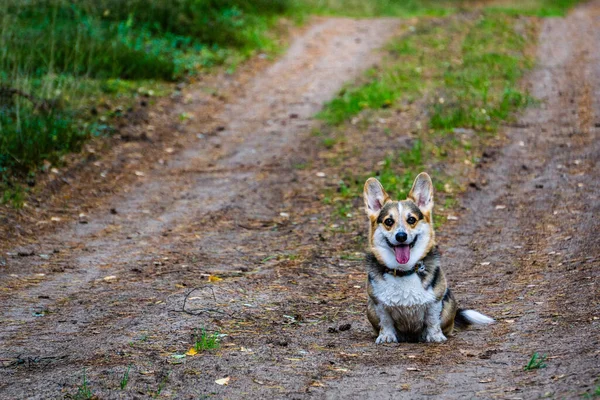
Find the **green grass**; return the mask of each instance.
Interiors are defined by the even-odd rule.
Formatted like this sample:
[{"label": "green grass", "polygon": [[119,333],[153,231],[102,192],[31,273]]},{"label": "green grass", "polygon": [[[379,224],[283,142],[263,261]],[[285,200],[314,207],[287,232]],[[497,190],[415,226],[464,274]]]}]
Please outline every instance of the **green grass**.
[{"label": "green grass", "polygon": [[488,10],[494,12],[500,11],[515,16],[526,15],[544,17],[556,17],[565,16],[571,8],[577,5],[582,0],[522,0],[524,1],[498,5],[492,5],[485,8]]},{"label": "green grass", "polygon": [[208,333],[204,328],[202,328],[199,336],[196,331],[194,349],[199,353],[203,351],[208,350],[218,349],[220,347],[219,332]]},{"label": "green grass", "polygon": [[[309,14],[410,17],[450,15],[472,6],[465,0],[178,0],[170,2],[161,0],[4,0],[0,5],[0,188],[11,193],[2,196],[3,201],[16,205],[23,203],[13,185],[28,180],[34,181],[41,165],[46,161],[59,166],[65,154],[79,151],[90,137],[110,134],[112,118],[120,114],[119,107],[126,108],[142,96],[163,95],[171,91],[169,83],[219,65],[224,65],[230,69],[257,52],[276,53],[280,48],[278,21],[282,16],[300,22]],[[519,78],[522,60],[510,51],[488,51],[499,43],[506,43],[507,35],[519,45],[519,37],[507,33],[503,19],[519,14],[540,15],[562,15],[578,1],[574,0],[525,0],[518,3],[487,4],[495,11],[488,13],[470,40],[463,43],[462,54],[463,65],[455,65],[448,51],[462,28],[448,29],[422,23],[404,39],[394,41],[392,52],[400,62],[393,68],[371,70],[358,85],[347,85],[319,116],[330,125],[338,125],[363,111],[391,107],[401,99],[416,98],[429,88],[429,80],[433,78],[446,102],[433,105],[432,125],[446,129],[456,126],[492,127],[528,99],[522,92],[508,87],[498,93],[496,85],[503,83],[494,76],[500,69],[513,81]],[[335,141],[325,137],[324,146],[333,148]],[[433,65],[438,59],[444,59],[448,66]],[[487,65],[490,70],[480,70],[478,65]],[[444,74],[444,82],[435,79]]]},{"label": "green grass", "polygon": [[524,370],[527,371],[538,369],[545,368],[546,366],[545,362],[547,355],[541,355],[536,352],[534,352],[531,357],[528,363],[524,366]]},{"label": "green grass", "polygon": [[82,383],[78,388],[77,392],[73,397],[73,399],[80,400],[87,400],[92,399],[93,395],[93,393],[90,387],[86,377],[86,371],[84,368],[82,378]]},{"label": "green grass", "polygon": [[[301,0],[297,2],[300,7],[311,12],[326,15],[348,16],[355,17],[379,17],[383,16],[392,17],[447,16],[457,12],[474,8],[473,3],[468,0],[372,0],[368,1],[360,0]],[[570,8],[576,5],[581,0],[522,0],[513,2],[499,1],[491,1],[486,3],[485,8],[494,11],[500,11],[514,15],[555,16],[564,16]]]},{"label": "green grass", "polygon": [[[62,155],[80,150],[82,144],[92,136],[110,133],[110,119],[119,113],[117,106],[130,103],[141,95],[163,94],[168,92],[168,83],[218,65],[226,65],[231,68],[257,52],[276,53],[280,47],[276,27],[279,16],[291,14],[297,7],[292,0],[178,0],[173,2],[160,0],[7,0],[0,3],[0,183],[8,191],[11,181],[22,181],[45,161],[58,165]],[[107,112],[97,112],[100,104],[109,104]]]},{"label": "green grass", "polygon": [[[518,25],[519,19],[508,13],[496,13],[484,11],[469,19],[453,16],[438,21],[424,20],[387,46],[387,55],[379,68],[368,71],[361,80],[344,88],[317,116],[324,122],[320,135],[324,144],[343,140],[345,123],[360,115],[366,126],[380,113],[387,115],[417,99],[425,102],[429,116],[426,125],[416,132],[417,137],[412,146],[386,158],[377,171],[347,175],[336,191],[326,190],[324,201],[335,205],[336,214],[342,217],[352,210],[353,201],[362,194],[362,185],[367,177],[375,175],[393,198],[405,199],[416,175],[426,169],[432,177],[440,204],[446,211],[456,207],[456,201],[446,186],[456,187],[456,183],[441,168],[431,168],[452,152],[466,159],[475,159],[473,141],[493,135],[502,123],[511,119],[515,112],[531,103],[531,98],[519,86],[519,82],[525,72],[534,65],[526,50],[535,38],[534,32],[526,26]],[[446,218],[434,214],[434,224],[439,227]],[[475,138],[465,139],[460,135],[465,131],[474,132]]]},{"label": "green grass", "polygon": [[591,392],[585,393],[582,396],[582,398],[587,399],[592,399],[599,398],[600,396],[600,385],[596,385],[595,387]]},{"label": "green grass", "polygon": [[124,373],[123,377],[121,378],[120,385],[121,390],[124,390],[127,386],[129,382],[129,374],[131,367],[131,365],[129,365]]},{"label": "green grass", "polygon": [[368,1],[360,0],[303,0],[299,2],[301,6],[313,12],[325,15],[350,16],[353,17],[379,17],[383,16],[392,17],[436,16],[447,15],[456,11],[464,1],[454,0],[372,0]]}]

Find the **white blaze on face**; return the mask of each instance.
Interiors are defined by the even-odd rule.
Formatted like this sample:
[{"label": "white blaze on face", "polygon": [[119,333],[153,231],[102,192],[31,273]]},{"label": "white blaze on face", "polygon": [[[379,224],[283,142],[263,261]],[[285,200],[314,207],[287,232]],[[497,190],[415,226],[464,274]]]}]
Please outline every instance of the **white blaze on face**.
[{"label": "white blaze on face", "polygon": [[[413,230],[406,222],[410,210],[404,208],[401,203],[398,203],[399,220],[396,229],[388,232],[382,226],[378,226],[374,233],[373,242],[374,249],[388,268],[407,270],[411,269],[424,255],[431,237],[431,231],[429,225],[425,220],[421,220]],[[403,243],[399,243],[395,238],[396,233],[404,231],[407,235],[407,240]],[[412,247],[408,246],[414,243],[416,238],[416,242]],[[389,246],[388,242],[392,244],[393,248]]]}]

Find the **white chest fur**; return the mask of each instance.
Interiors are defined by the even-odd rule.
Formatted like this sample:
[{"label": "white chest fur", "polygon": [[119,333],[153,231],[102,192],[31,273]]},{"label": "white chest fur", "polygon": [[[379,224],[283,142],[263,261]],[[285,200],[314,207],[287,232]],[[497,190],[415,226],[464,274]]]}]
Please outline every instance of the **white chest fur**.
[{"label": "white chest fur", "polygon": [[383,281],[376,281],[372,282],[374,296],[382,303],[386,306],[391,307],[401,306],[408,307],[427,304],[436,300],[435,296],[431,288],[425,290],[422,285],[420,277],[416,273],[411,275],[403,277],[395,277],[389,274],[383,274]]}]

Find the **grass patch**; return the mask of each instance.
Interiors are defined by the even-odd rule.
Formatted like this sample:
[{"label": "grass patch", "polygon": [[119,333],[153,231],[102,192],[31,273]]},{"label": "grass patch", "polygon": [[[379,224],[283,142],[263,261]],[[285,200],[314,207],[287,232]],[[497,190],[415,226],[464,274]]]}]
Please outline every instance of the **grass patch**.
[{"label": "grass patch", "polygon": [[524,366],[524,370],[527,371],[537,369],[545,368],[546,366],[545,361],[547,357],[547,355],[541,355],[536,352],[534,352],[531,357],[528,363]]},{"label": "grass patch", "polygon": [[570,9],[582,0],[527,0],[507,2],[503,0],[487,1],[482,4],[474,4],[468,0],[372,0],[368,1],[360,0],[302,0],[297,2],[301,8],[311,12],[328,15],[359,17],[401,17],[405,18],[423,16],[447,16],[457,12],[475,8],[491,10],[495,12],[499,11],[513,15],[526,15],[546,17],[551,16],[564,16]]},{"label": "grass patch", "polygon": [[[150,96],[169,92],[169,83],[211,67],[224,64],[231,68],[257,52],[275,53],[280,47],[276,34],[277,21],[283,15],[290,15],[298,8],[293,0],[272,1],[268,0],[180,0],[173,2],[158,0],[27,0],[7,0],[0,3],[0,161],[0,185],[7,189],[12,181],[22,181],[30,173],[35,173],[44,160],[56,165],[64,154],[79,151],[83,143],[92,136],[110,133],[110,117],[119,113],[117,106],[141,95]],[[109,104],[110,111],[103,115],[97,111],[98,104]]]},{"label": "grass patch", "polygon": [[526,15],[544,17],[561,17],[566,15],[570,9],[582,1],[580,0],[524,0],[517,3],[493,4],[485,8],[488,10],[494,12],[503,12],[515,16]]},{"label": "grass patch", "polygon": [[78,388],[77,392],[72,398],[76,400],[88,400],[93,398],[93,393],[90,387],[86,377],[86,371],[84,368],[83,372],[81,385]]},{"label": "grass patch", "polygon": [[218,349],[220,347],[219,332],[208,333],[203,327],[200,333],[200,336],[196,330],[194,348],[198,353],[203,351],[208,350]]},{"label": "grass patch", "polygon": [[[496,132],[503,122],[511,119],[514,112],[532,103],[530,97],[519,88],[519,81],[523,75],[534,64],[528,55],[528,47],[535,37],[533,29],[508,13],[493,13],[484,11],[467,18],[460,16],[453,16],[440,20],[424,20],[390,43],[381,67],[370,71],[356,84],[344,88],[317,116],[324,121],[322,137],[343,140],[344,124],[351,120],[372,120],[382,113],[388,117],[417,99],[421,99],[428,110],[428,120],[416,129],[416,137],[412,146],[384,159],[377,171],[346,176],[336,191],[326,190],[324,201],[335,205],[336,214],[341,217],[349,212],[357,197],[361,196],[363,183],[367,177],[375,175],[393,198],[405,199],[417,174],[425,170],[432,176],[436,192],[437,209],[447,212],[458,206],[453,194],[458,184],[436,165],[451,155],[456,159],[470,163],[477,162],[478,143]],[[434,225],[439,227],[447,217],[434,213]]]},{"label": "grass patch", "polygon": [[131,365],[129,365],[124,373],[123,377],[121,378],[120,385],[121,390],[124,390],[127,386],[129,382],[129,374],[131,367]]},{"label": "grass patch", "polygon": [[600,396],[600,385],[596,385],[596,386],[591,392],[585,393],[582,396],[582,398],[587,399],[592,399],[599,398]]},{"label": "grass patch", "polygon": [[366,1],[362,0],[303,0],[298,2],[305,8],[313,12],[326,15],[340,15],[354,17],[379,17],[383,16],[394,17],[437,16],[447,15],[455,11],[465,2],[460,0],[375,0]]}]

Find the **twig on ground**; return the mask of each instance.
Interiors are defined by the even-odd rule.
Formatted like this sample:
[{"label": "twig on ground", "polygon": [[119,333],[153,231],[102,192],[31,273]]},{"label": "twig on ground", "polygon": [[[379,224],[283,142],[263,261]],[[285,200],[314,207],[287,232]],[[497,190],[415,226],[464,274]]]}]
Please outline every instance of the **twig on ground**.
[{"label": "twig on ground", "polygon": [[[181,310],[170,310],[176,312],[182,312],[191,315],[200,315],[204,313],[213,313],[225,315],[233,319],[240,320],[244,319],[237,316],[232,313],[229,313],[218,309],[212,308],[202,308],[187,310],[186,306],[188,299],[192,293],[204,287],[196,287],[192,289],[185,295]],[[216,302],[216,297],[214,292],[214,288],[210,287],[213,296],[213,300]]]}]

